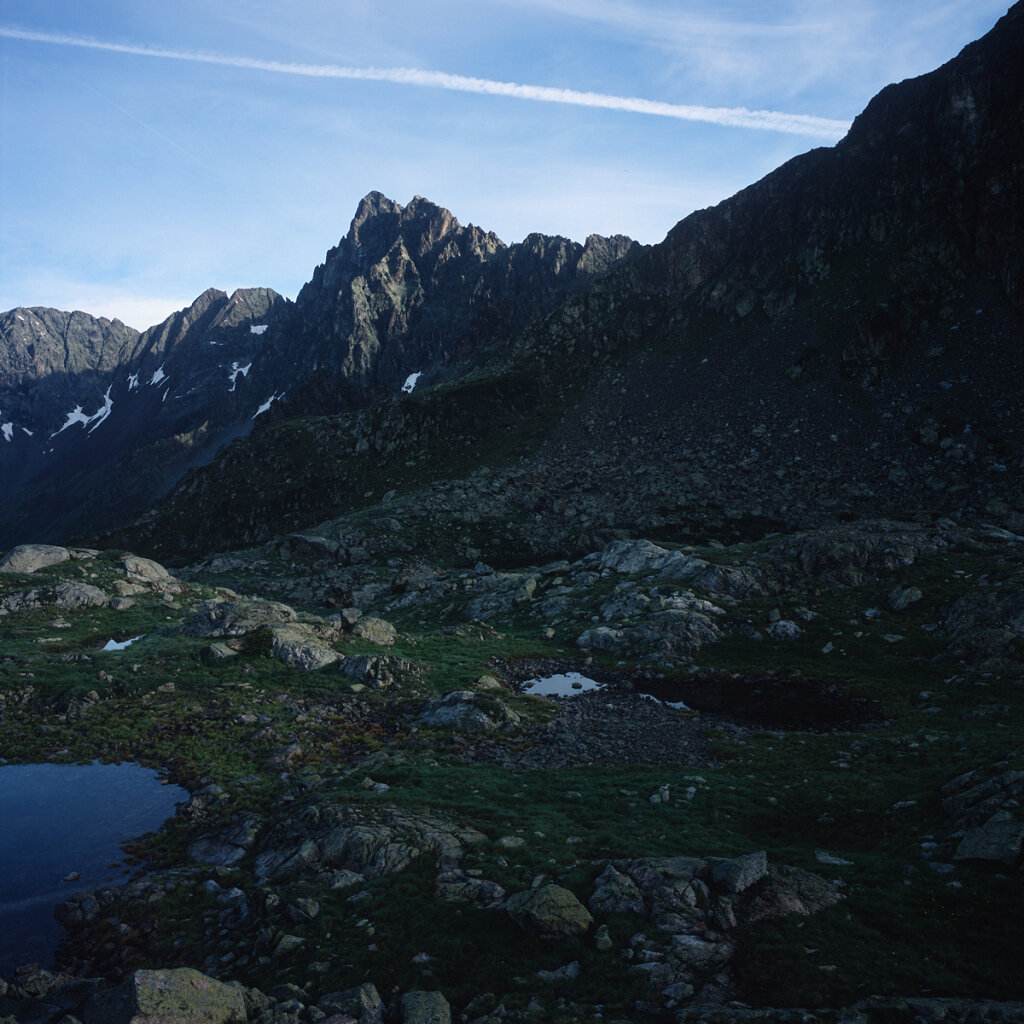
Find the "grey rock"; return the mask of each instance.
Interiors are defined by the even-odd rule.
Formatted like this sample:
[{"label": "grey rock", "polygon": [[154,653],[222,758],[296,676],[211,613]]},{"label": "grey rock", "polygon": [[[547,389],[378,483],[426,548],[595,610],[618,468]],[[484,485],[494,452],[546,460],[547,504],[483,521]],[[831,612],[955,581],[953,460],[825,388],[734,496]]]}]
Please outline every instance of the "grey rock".
[{"label": "grey rock", "polygon": [[521,719],[519,715],[490,693],[483,694],[464,690],[458,690],[430,700],[419,718],[420,722],[433,728],[447,728],[465,732],[492,732],[517,725]]},{"label": "grey rock", "polygon": [[189,967],[164,970],[137,970],[116,988],[93,995],[85,1006],[84,1024],[202,1024],[243,1024],[246,1020],[245,1000],[240,989],[217,981]]},{"label": "grey rock", "polygon": [[402,1024],[451,1024],[452,1018],[449,1003],[441,992],[433,992],[414,990],[404,994],[401,1000]]},{"label": "grey rock", "polygon": [[391,646],[397,638],[397,631],[393,625],[385,620],[371,616],[363,616],[357,620],[352,629],[353,635],[382,646]]},{"label": "grey rock", "polygon": [[657,573],[661,576],[686,578],[709,565],[704,560],[662,548],[647,540],[622,540],[610,543],[601,552],[598,563],[601,568],[624,574]]},{"label": "grey rock", "polygon": [[265,850],[256,857],[254,868],[256,877],[261,883],[296,876],[318,866],[321,860],[319,846],[311,839],[305,839],[296,846],[284,848],[272,848]]},{"label": "grey rock", "polygon": [[407,660],[388,655],[369,655],[358,657],[343,656],[338,663],[342,674],[354,682],[363,684],[375,689],[387,689],[399,683],[403,677],[411,675],[414,669],[413,664]]},{"label": "grey rock", "polygon": [[577,645],[583,649],[603,650],[613,652],[622,650],[628,643],[624,630],[616,629],[605,626],[599,626],[583,632],[576,640]]},{"label": "grey rock", "polygon": [[238,652],[220,641],[209,645],[206,649],[206,656],[212,661],[222,661],[237,656]]},{"label": "grey rock", "polygon": [[190,622],[184,628],[184,632],[197,637],[230,636],[240,636],[259,628],[277,624],[294,622],[298,619],[295,611],[287,605],[270,601],[239,599],[235,600],[212,600],[203,602]]},{"label": "grey rock", "polygon": [[101,589],[91,585],[77,582],[62,582],[55,587],[53,604],[62,609],[91,608],[106,607],[110,602],[109,596]]},{"label": "grey rock", "polygon": [[0,572],[30,574],[41,568],[62,563],[71,559],[71,552],[66,547],[41,544],[23,544],[11,549],[0,561]]},{"label": "grey rock", "polygon": [[713,865],[712,873],[713,881],[730,892],[739,893],[749,888],[764,877],[767,871],[767,856],[763,850],[733,859],[717,861]]},{"label": "grey rock", "polygon": [[890,606],[893,611],[903,611],[911,604],[923,599],[923,593],[919,588],[911,586],[906,587],[898,586],[888,594],[888,601]]},{"label": "grey rock", "polygon": [[129,583],[150,584],[161,584],[171,582],[174,578],[163,565],[153,560],[134,555],[129,555],[124,558],[123,562],[126,573],[126,578]]},{"label": "grey rock", "polygon": [[617,870],[609,864],[595,882],[595,890],[588,903],[589,908],[596,913],[608,914],[625,912],[640,914],[644,913],[644,903],[643,894],[631,878]]},{"label": "grey rock", "polygon": [[766,626],[766,632],[774,639],[782,641],[790,641],[797,640],[802,635],[802,631],[795,621],[785,619],[781,619]]},{"label": "grey rock", "polygon": [[345,1013],[356,1019],[361,1024],[379,1024],[383,1020],[384,1006],[378,991],[372,983],[367,982],[355,987],[342,991],[326,994],[317,1003],[317,1007],[328,1014]]},{"label": "grey rock", "polygon": [[1014,819],[1007,811],[1000,811],[993,815],[985,824],[969,830],[958,845],[953,857],[955,861],[979,860],[1000,863],[1008,867],[1017,867],[1021,862],[1024,839],[1024,822]]},{"label": "grey rock", "polygon": [[515,894],[506,901],[506,909],[510,917],[525,931],[547,938],[557,938],[586,933],[593,922],[593,917],[572,892],[560,886],[552,884],[545,884]]},{"label": "grey rock", "polygon": [[319,670],[340,660],[342,656],[327,644],[319,640],[308,627],[298,623],[270,627],[272,639],[271,654],[290,667],[294,667],[306,672]]}]

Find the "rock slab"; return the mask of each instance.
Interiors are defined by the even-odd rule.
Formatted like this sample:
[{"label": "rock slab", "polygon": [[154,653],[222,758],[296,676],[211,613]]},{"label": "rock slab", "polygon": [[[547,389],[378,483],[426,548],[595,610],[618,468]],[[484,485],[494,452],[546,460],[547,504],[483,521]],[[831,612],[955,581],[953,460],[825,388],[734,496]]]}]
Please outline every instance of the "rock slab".
[{"label": "rock slab", "polygon": [[179,968],[166,970],[137,970],[118,987],[93,995],[86,1007],[84,1024],[244,1024],[246,1017],[244,997],[240,989],[215,980],[191,968]]}]

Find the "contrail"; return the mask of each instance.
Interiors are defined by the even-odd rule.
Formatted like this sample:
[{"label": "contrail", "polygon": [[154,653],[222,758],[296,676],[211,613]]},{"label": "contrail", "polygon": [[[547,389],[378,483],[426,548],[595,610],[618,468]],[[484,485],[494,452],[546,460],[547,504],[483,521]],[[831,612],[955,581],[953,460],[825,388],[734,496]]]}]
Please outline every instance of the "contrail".
[{"label": "contrail", "polygon": [[808,115],[741,108],[682,105],[631,97],[491,80],[433,71],[405,68],[384,68],[288,63],[233,56],[174,50],[110,42],[65,34],[50,33],[0,26],[0,37],[42,43],[91,49],[149,57],[308,77],[377,81],[588,107],[624,111],[721,125],[792,133],[836,141],[848,131],[849,122]]}]

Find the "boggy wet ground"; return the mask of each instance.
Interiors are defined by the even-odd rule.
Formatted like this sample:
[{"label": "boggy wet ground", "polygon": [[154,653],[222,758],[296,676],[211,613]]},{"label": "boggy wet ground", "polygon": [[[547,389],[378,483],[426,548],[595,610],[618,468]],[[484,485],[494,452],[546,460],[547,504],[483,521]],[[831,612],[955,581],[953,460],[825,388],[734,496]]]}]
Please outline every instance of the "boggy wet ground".
[{"label": "boggy wet ground", "polygon": [[682,701],[696,711],[718,715],[744,724],[773,729],[822,732],[855,730],[880,724],[887,718],[880,701],[852,696],[840,685],[800,676],[781,677],[725,673],[700,673],[688,678],[670,681],[648,680],[637,681],[637,690],[665,701]]},{"label": "boggy wet ground", "polygon": [[885,710],[879,701],[850,695],[843,685],[803,676],[760,675],[707,671],[670,679],[619,674],[591,664],[550,659],[522,659],[496,660],[492,665],[517,691],[530,692],[522,686],[527,680],[555,674],[579,673],[604,685],[600,693],[607,702],[632,694],[653,698],[665,705],[682,704],[696,712],[712,715],[745,725],[769,729],[822,732],[858,730],[880,724],[886,720]]}]

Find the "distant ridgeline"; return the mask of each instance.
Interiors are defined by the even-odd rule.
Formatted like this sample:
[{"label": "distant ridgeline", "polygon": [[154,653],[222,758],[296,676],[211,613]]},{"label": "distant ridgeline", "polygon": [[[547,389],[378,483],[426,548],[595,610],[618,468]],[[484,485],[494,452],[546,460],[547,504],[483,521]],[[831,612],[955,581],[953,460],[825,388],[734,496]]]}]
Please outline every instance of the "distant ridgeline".
[{"label": "distant ridgeline", "polygon": [[683,537],[717,522],[751,530],[871,512],[909,515],[920,509],[982,514],[1021,528],[1024,255],[1024,8],[1017,3],[990,33],[931,74],[883,89],[836,147],[809,151],[720,205],[687,216],[656,247],[592,235],[584,245],[536,234],[512,246],[419,197],[404,207],[375,192],[363,199],[348,231],[292,303],[268,289],[205,292],[188,308],[140,334],[115,321],[46,309],[19,309],[0,315],[0,545],[67,538],[137,523],[111,536],[168,558],[255,542],[448,477],[469,479],[486,466],[492,491],[508,491],[509,532],[547,531],[546,549],[569,551],[630,532]]}]

